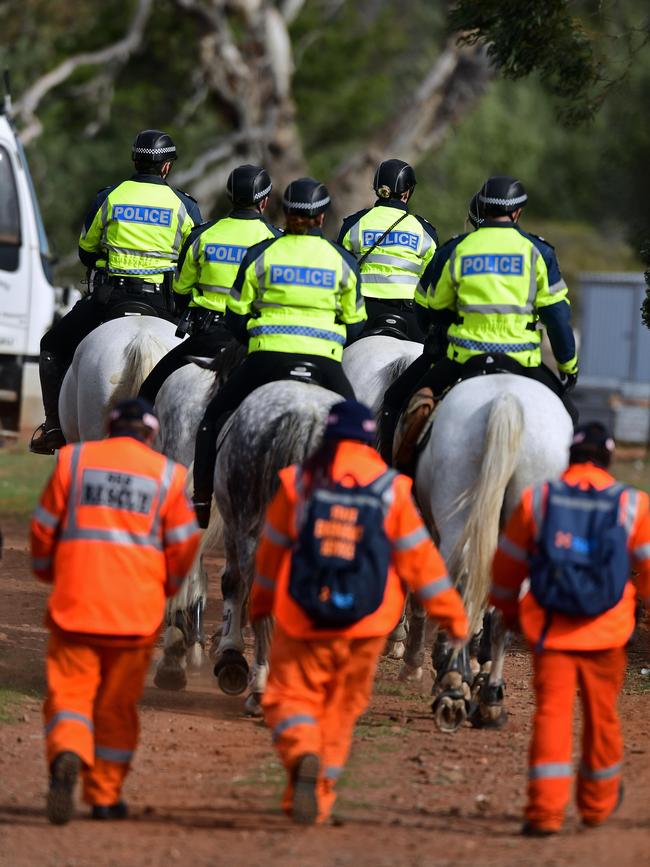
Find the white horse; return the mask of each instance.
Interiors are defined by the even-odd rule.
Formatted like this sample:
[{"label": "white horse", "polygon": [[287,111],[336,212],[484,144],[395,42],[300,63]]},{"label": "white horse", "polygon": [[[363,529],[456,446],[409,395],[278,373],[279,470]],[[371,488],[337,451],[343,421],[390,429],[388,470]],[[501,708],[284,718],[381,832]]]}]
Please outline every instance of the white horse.
[{"label": "white horse", "polygon": [[180,341],[175,336],[175,327],[170,321],[150,316],[125,316],[102,324],[81,341],[64,379],[59,400],[59,413],[62,429],[67,442],[102,438],[105,434],[107,411],[121,399],[136,396],[143,381],[159,360]]},{"label": "white horse", "polygon": [[373,335],[355,341],[343,351],[343,369],[353,388],[357,399],[370,407],[376,416],[380,412],[385,392],[389,385],[418,357],[422,354],[422,344],[387,336]]},{"label": "white horse", "polygon": [[[292,381],[277,381],[258,388],[244,400],[225,427],[220,438],[214,480],[215,499],[219,514],[213,514],[201,545],[201,553],[215,548],[222,538],[225,551],[226,565],[222,578],[223,613],[221,630],[217,634],[211,656],[216,660],[215,671],[220,688],[229,695],[241,694],[249,686],[246,708],[251,713],[259,713],[259,699],[265,688],[268,667],[267,660],[271,629],[270,619],[255,624],[255,650],[251,671],[244,657],[243,627],[246,620],[246,605],[253,578],[255,553],[267,506],[278,485],[277,473],[281,468],[302,460],[319,445],[329,408],[342,398],[336,394],[319,386]],[[186,680],[180,658],[188,650],[186,632],[177,625],[169,625],[165,635],[165,654],[159,665],[156,677],[157,685],[180,689]],[[186,617],[188,611],[204,605],[207,594],[206,574],[198,561],[179,595],[172,600],[171,623]]]},{"label": "white horse", "polygon": [[[493,374],[474,378],[457,384],[436,409],[430,438],[418,460],[415,482],[416,497],[432,532],[439,540],[440,551],[448,566],[452,580],[462,589],[470,619],[472,635],[481,628],[491,580],[491,565],[501,527],[515,507],[525,487],[560,475],[567,465],[573,424],[559,397],[543,384],[525,377],[509,374]],[[492,661],[488,677],[482,680],[478,722],[497,724],[503,720],[503,669],[505,637],[498,618],[492,622]],[[405,674],[418,675],[424,658],[424,613],[414,606],[404,660]],[[464,718],[461,708],[452,698],[440,706],[439,724],[448,729],[456,728]]]}]

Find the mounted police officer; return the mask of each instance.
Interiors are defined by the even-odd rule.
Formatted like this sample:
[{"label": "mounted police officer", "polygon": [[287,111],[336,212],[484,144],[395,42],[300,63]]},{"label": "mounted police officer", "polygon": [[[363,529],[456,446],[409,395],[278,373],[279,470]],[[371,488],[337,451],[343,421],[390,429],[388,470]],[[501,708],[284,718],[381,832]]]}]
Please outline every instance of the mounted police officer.
[{"label": "mounted police officer", "polygon": [[210,221],[192,230],[181,251],[173,284],[177,306],[185,309],[177,333],[178,337],[188,333],[188,338],[164,356],[145,380],[140,390],[140,396],[154,403],[159,389],[169,375],[187,363],[190,355],[215,357],[232,336],[223,324],[227,299],[241,262],[248,249],[261,241],[281,236],[281,232],[265,220],[263,214],[267,206],[272,188],[271,179],[264,168],[254,165],[241,165],[234,169],[228,177],[226,189],[233,206],[230,214],[223,219]]},{"label": "mounted police officer", "polygon": [[[426,342],[431,365],[416,385],[418,391],[406,412],[405,428],[410,428],[408,441],[415,437],[434,404],[447,389],[466,374],[465,365],[480,366],[487,357],[504,359],[509,370],[537,379],[563,398],[568,411],[576,419],[575,409],[565,395],[577,381],[578,365],[566,284],[561,274],[554,248],[543,239],[520,228],[518,222],[528,197],[521,182],[509,176],[496,176],[488,179],[471,203],[469,217],[476,231],[456,236],[439,248],[424,274],[416,296],[419,320],[435,338]],[[414,385],[408,369],[388,391],[381,426],[382,450],[386,455],[391,446],[396,420],[403,402],[403,394],[413,392]],[[545,326],[562,381],[541,363],[541,338],[538,322]],[[410,426],[409,417],[411,413],[418,416]]]},{"label": "mounted police officer", "polygon": [[406,320],[408,338],[421,342],[424,338],[415,316],[414,295],[420,278],[434,255],[438,242],[436,229],[423,217],[408,212],[408,204],[416,184],[414,169],[407,163],[397,159],[388,159],[379,164],[372,184],[378,198],[374,206],[358,212],[344,219],[337,242],[353,253],[358,262],[362,281],[362,292],[366,305],[369,327],[376,317],[387,314],[397,314]]},{"label": "mounted police officer", "polygon": [[301,178],[290,183],[283,195],[283,206],[286,216],[286,231],[281,237],[265,240],[251,248],[244,257],[227,301],[225,324],[248,348],[248,355],[243,363],[231,376],[208,406],[197,433],[194,469],[194,501],[200,525],[207,526],[212,495],[217,436],[229,412],[234,409],[255,389],[267,383],[288,377],[296,366],[308,364],[315,368],[319,384],[347,398],[354,398],[353,390],[343,371],[341,362],[344,345],[360,333],[366,317],[356,260],[347,251],[323,237],[322,227],[330,199],[327,187],[313,178]]},{"label": "mounted police officer", "polygon": [[158,130],[144,130],[137,135],[131,151],[136,173],[128,180],[99,192],[87,215],[79,242],[79,258],[86,267],[95,271],[91,292],[42,338],[39,368],[46,419],[34,436],[30,447],[33,452],[48,454],[65,444],[58,416],[58,398],[65,374],[80,341],[105,320],[127,308],[145,314],[174,318],[171,280],[181,246],[201,217],[197,202],[187,194],[168,185],[166,179],[177,156],[175,145],[169,135]]}]

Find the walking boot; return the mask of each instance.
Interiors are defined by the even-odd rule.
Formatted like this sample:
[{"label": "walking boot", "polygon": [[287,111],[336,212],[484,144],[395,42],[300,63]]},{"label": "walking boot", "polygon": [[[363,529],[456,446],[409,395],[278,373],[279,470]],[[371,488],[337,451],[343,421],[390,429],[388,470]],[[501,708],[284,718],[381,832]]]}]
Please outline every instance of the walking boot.
[{"label": "walking boot", "polygon": [[294,771],[294,794],[292,814],[294,821],[300,824],[314,824],[318,816],[317,785],[320,768],[319,757],[313,753],[306,753],[299,758]]},{"label": "walking boot", "polygon": [[217,451],[216,444],[216,424],[211,421],[203,420],[198,429],[196,437],[193,475],[194,473],[194,492],[192,498],[199,528],[206,529],[209,523],[213,491],[213,482]]},{"label": "walking boot", "polygon": [[32,437],[30,444],[30,451],[39,454],[54,454],[55,450],[63,447],[66,443],[61,427],[58,414],[58,404],[60,391],[65,374],[67,368],[54,356],[49,352],[42,351],[39,358],[39,374],[41,385],[43,403],[45,411],[45,422],[37,428]]},{"label": "walking boot", "polygon": [[128,818],[128,806],[122,799],[114,804],[110,805],[92,805],[91,819],[95,820],[120,820]]},{"label": "walking boot", "polygon": [[81,758],[73,752],[66,751],[58,754],[52,762],[50,770],[51,774],[47,802],[47,817],[52,824],[59,825],[66,824],[71,819],[74,807],[74,791],[78,775],[81,769]]},{"label": "walking boot", "polygon": [[401,471],[412,474],[414,470],[416,447],[426,423],[434,409],[434,399],[432,390],[427,387],[422,387],[412,396],[398,423],[393,444],[393,465]]}]

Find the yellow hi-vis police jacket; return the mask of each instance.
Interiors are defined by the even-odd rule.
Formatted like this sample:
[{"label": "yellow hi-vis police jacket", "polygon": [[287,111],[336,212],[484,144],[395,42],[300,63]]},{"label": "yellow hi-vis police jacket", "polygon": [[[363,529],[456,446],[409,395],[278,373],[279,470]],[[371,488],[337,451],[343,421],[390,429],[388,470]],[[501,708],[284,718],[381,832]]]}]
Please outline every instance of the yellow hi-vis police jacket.
[{"label": "yellow hi-vis police jacket", "polygon": [[348,252],[323,237],[320,229],[312,229],[305,235],[285,234],[278,238],[265,241],[250,249],[244,258],[227,302],[227,317],[231,314],[247,318],[248,352],[269,351],[317,355],[340,361],[346,340],[346,326],[362,322],[366,317],[356,262]]},{"label": "yellow hi-vis police jacket", "polygon": [[562,277],[553,247],[537,236],[523,231],[516,223],[486,220],[476,231],[455,237],[439,248],[431,264],[423,276],[415,298],[418,303],[428,308],[430,320],[436,321],[436,313],[453,312],[454,320],[447,330],[448,357],[461,363],[478,354],[502,352],[524,365],[530,367],[541,365],[541,337],[537,325],[539,319],[546,327],[559,370],[569,374],[577,371],[577,358],[566,285]]},{"label": "yellow hi-vis police jacket", "polygon": [[193,230],[181,250],[173,283],[173,290],[180,295],[193,294],[189,307],[201,307],[220,312],[225,312],[226,301],[236,277],[240,265],[248,249],[264,240],[281,236],[281,232],[265,221],[261,213],[253,209],[242,208],[235,210],[225,218],[208,222]]},{"label": "yellow hi-vis police jacket", "polygon": [[86,219],[79,242],[80,260],[89,267],[102,266],[112,275],[142,278],[149,282],[161,283],[165,273],[174,271],[181,247],[196,224],[202,222],[197,203],[186,194],[172,188],[158,175],[136,174],[130,179],[114,187],[100,191]]},{"label": "yellow hi-vis police jacket", "polygon": [[[407,205],[398,199],[378,199],[374,207],[357,212],[344,220],[338,238],[338,243],[348,250],[359,260],[372,249],[360,266],[363,297],[387,300],[412,300],[421,276],[434,255],[438,242],[436,230],[429,222],[420,216],[408,213]],[[388,229],[388,234],[381,238]]]}]

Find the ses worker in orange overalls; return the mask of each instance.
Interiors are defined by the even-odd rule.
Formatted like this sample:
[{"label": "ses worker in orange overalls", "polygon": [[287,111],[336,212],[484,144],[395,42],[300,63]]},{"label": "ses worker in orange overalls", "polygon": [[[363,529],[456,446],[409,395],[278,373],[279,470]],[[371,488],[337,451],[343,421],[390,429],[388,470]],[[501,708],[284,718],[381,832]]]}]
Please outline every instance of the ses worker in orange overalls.
[{"label": "ses worker in orange overalls", "polygon": [[320,449],[301,466],[288,467],[280,472],[280,488],[268,508],[265,527],[258,550],[250,606],[251,621],[273,613],[277,622],[271,647],[269,680],[262,704],[273,739],[289,777],[282,806],[296,821],[307,824],[327,819],[335,800],[334,784],[346,763],[356,721],[368,704],[378,659],[388,635],[401,617],[407,589],[411,589],[429,614],[461,644],[467,636],[468,624],[462,600],[451,584],[444,563],[421,520],[411,496],[411,480],[389,469],[373,447],[375,423],[369,408],[350,400],[332,406]]},{"label": "ses worker in orange overalls", "polygon": [[48,690],[44,710],[47,757],[51,774],[47,805],[48,820],[63,825],[72,817],[75,782],[82,767],[84,800],[91,805],[93,819],[125,819],[128,809],[119,796],[138,740],[137,706],[164,611],[165,598],[176,594],[195,556],[200,536],[193,509],[185,493],[186,470],[151,448],[159,427],[152,406],[140,399],[123,401],[111,412],[108,439],[67,446],[60,450],[56,467],[30,523],[33,568],[39,579],[53,583],[46,619],[50,632],[46,665]]},{"label": "ses worker in orange overalls", "polygon": [[[623,740],[616,708],[626,665],[625,646],[634,630],[636,592],[650,603],[650,514],[647,494],[619,485],[607,471],[615,444],[602,425],[593,423],[577,427],[570,451],[570,465],[560,481],[527,489],[505,528],[494,559],[490,602],[502,611],[509,626],[514,627],[518,618],[523,633],[533,648],[536,710],[529,762],[528,800],[523,834],[542,837],[560,830],[571,789],[573,707],[578,686],[583,711],[582,760],[578,771],[577,804],[585,826],[601,825],[622,801]],[[521,583],[530,575],[530,589],[519,600]],[[597,529],[593,534],[576,533],[579,523]],[[596,559],[594,571],[582,571],[580,564]],[[582,611],[582,616],[561,613],[575,606]],[[564,523],[552,524],[558,514]],[[549,592],[555,595],[555,604],[550,604]],[[629,580],[631,568],[637,573]]]}]

